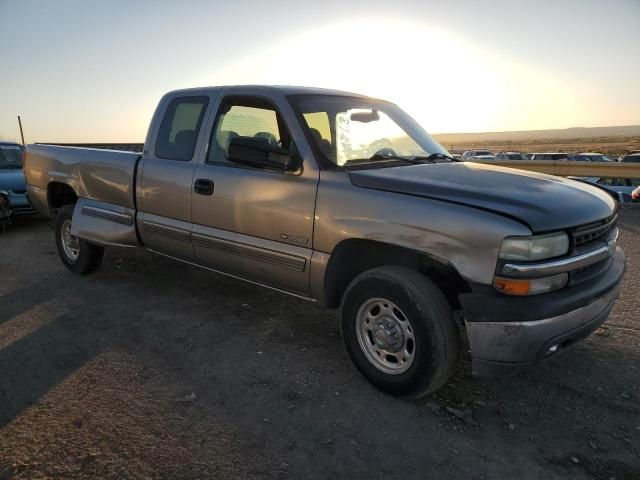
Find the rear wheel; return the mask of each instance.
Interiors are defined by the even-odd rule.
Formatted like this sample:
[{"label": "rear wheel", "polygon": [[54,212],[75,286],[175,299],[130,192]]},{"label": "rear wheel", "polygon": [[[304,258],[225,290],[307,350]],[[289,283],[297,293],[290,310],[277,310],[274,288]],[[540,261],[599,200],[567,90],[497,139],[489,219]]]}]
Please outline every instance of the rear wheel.
[{"label": "rear wheel", "polygon": [[75,274],[85,274],[95,271],[100,265],[104,255],[104,248],[90,243],[71,234],[72,221],[74,205],[66,205],[59,210],[56,219],[56,242],[59,255],[64,265]]},{"label": "rear wheel", "polygon": [[355,278],[345,292],[342,307],[342,332],[347,351],[360,373],[378,388],[393,395],[409,398],[417,398],[433,392],[442,386],[450,378],[458,358],[458,339],[450,307],[442,292],[426,277],[418,272],[404,267],[387,266],[366,271]]}]

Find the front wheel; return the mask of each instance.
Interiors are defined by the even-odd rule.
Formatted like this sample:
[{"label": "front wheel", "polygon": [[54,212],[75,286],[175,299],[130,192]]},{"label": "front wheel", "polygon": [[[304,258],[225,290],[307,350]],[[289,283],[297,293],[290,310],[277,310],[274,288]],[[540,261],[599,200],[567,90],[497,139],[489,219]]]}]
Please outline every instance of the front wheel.
[{"label": "front wheel", "polygon": [[66,205],[59,210],[56,219],[56,242],[59,255],[64,265],[75,274],[85,274],[95,271],[100,265],[104,255],[104,248],[90,243],[71,234],[71,229],[74,205]]},{"label": "front wheel", "polygon": [[355,278],[348,287],[343,298],[341,320],[343,339],[350,357],[360,373],[379,389],[393,395],[409,398],[417,398],[433,392],[442,386],[450,378],[458,358],[458,339],[450,307],[442,292],[426,277],[418,272],[404,267],[386,266],[366,271]]}]

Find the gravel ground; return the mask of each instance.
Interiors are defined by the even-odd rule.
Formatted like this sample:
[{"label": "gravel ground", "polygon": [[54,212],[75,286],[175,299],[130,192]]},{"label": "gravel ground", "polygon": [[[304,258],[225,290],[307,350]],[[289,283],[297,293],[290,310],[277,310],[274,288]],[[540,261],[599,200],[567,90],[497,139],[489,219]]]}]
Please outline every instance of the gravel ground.
[{"label": "gravel ground", "polygon": [[628,267],[623,291],[606,326],[570,352],[511,378],[488,383],[472,378],[468,362],[462,364],[449,384],[432,397],[410,402],[394,399],[373,389],[351,366],[341,342],[336,313],[284,295],[228,279],[139,250],[110,250],[98,274],[80,278],[66,271],[56,255],[52,232],[46,220],[34,218],[21,220],[0,237],[0,479],[81,478],[189,478],[306,478],[589,479],[640,479],[640,264],[640,209],[629,209],[623,213],[620,243],[626,251]]}]

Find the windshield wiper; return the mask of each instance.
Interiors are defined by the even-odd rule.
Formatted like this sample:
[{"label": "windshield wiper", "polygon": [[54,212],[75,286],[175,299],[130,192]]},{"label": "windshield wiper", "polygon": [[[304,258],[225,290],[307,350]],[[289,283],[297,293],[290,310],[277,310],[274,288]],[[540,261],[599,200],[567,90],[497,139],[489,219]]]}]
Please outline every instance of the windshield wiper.
[{"label": "windshield wiper", "polygon": [[413,157],[414,160],[418,160],[433,161],[441,159],[445,159],[449,160],[453,162],[458,162],[462,161],[462,160],[440,153],[433,153],[429,155],[422,157]]},{"label": "windshield wiper", "polygon": [[437,163],[437,160],[446,159],[450,161],[457,162],[461,160],[439,153],[434,153],[427,156],[422,156],[404,157],[392,154],[377,153],[368,158],[361,158],[348,160],[345,164],[345,166],[370,164],[382,161],[402,161],[414,165],[428,163]]},{"label": "windshield wiper", "polygon": [[391,154],[382,154],[376,153],[369,158],[369,160],[379,161],[382,160],[398,160],[406,162],[412,164],[418,164],[422,163],[422,159],[417,157],[415,158],[408,158],[395,155]]},{"label": "windshield wiper", "polygon": [[413,164],[420,164],[426,162],[435,162],[438,160],[442,160],[446,159],[454,162],[459,160],[450,156],[440,153],[433,153],[426,156],[401,157],[396,155],[388,154],[374,154],[369,160],[382,160],[386,159],[399,160],[407,162]]}]

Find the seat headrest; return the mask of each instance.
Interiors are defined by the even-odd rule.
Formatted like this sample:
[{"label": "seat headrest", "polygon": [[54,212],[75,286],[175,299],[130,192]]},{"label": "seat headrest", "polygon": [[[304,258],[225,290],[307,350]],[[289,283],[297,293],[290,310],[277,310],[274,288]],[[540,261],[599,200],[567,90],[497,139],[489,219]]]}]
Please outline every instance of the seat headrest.
[{"label": "seat headrest", "polygon": [[277,138],[272,133],[262,131],[264,132],[257,132],[254,136],[254,138],[262,138],[267,140],[269,144],[276,145],[278,144]]},{"label": "seat headrest", "polygon": [[175,144],[182,146],[191,144],[195,142],[195,130],[182,130],[177,132],[175,136]]}]

